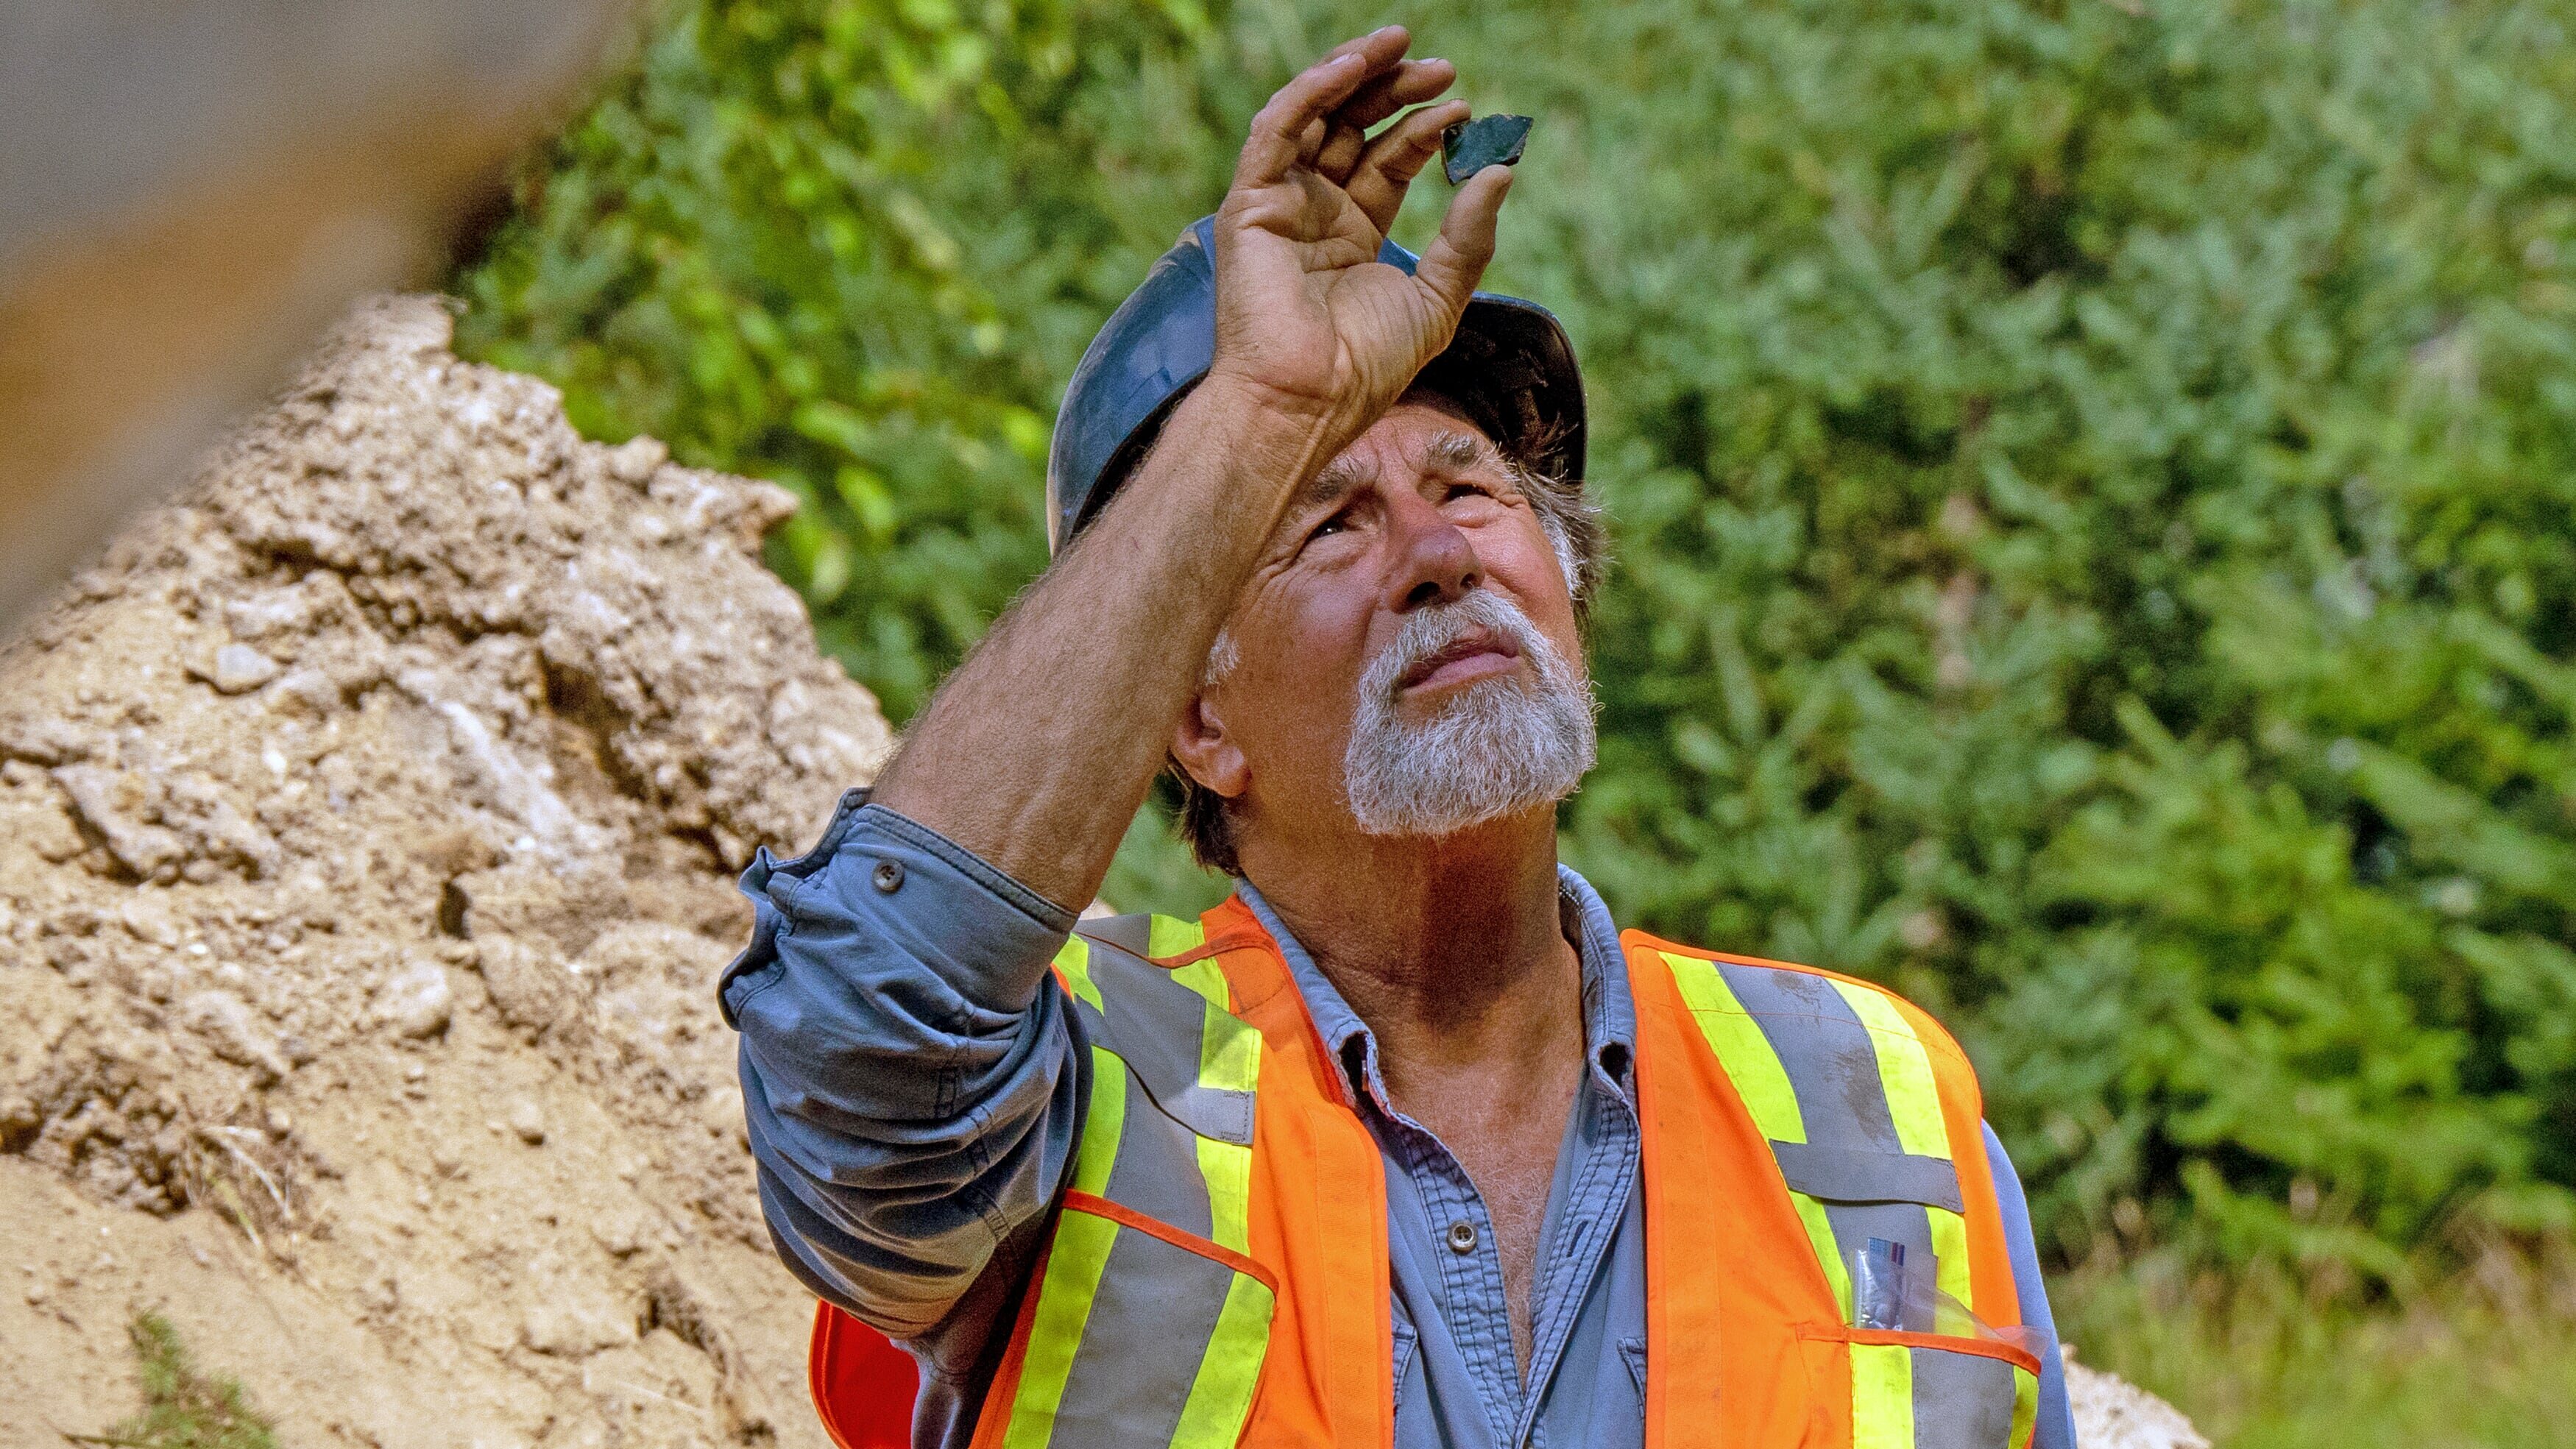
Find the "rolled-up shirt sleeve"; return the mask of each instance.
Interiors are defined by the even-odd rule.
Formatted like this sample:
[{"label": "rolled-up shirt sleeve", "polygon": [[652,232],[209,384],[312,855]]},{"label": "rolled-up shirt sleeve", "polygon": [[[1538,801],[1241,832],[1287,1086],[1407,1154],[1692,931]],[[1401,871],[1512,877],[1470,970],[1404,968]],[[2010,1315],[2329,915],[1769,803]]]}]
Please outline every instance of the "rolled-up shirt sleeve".
[{"label": "rolled-up shirt sleeve", "polygon": [[1043,1217],[1061,1181],[1078,1131],[1084,1061],[1070,1011],[1047,971],[1076,918],[934,831],[851,792],[812,852],[783,863],[760,851],[741,882],[757,913],[753,941],[728,969],[719,991],[725,1018],[740,1031],[740,1076],[764,1214],[783,1260],[815,1293],[896,1338],[916,1338],[945,1323],[1006,1242]]},{"label": "rolled-up shirt sleeve", "polygon": [[2040,1333],[2042,1363],[2033,1449],[2076,1449],[2075,1431],[2059,1342],[2043,1278],[2024,1190],[2007,1152],[1990,1124],[1982,1130],[2018,1295],[2022,1324]]}]

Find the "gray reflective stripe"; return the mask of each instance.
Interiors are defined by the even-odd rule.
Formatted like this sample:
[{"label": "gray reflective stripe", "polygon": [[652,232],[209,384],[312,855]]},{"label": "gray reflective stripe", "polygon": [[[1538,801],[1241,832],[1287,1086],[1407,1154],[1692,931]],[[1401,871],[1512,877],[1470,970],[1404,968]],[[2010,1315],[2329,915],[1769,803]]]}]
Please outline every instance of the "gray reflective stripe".
[{"label": "gray reflective stripe", "polygon": [[1955,1166],[1947,1159],[1928,1156],[1853,1151],[1816,1144],[1773,1141],[1771,1147],[1789,1187],[1813,1196],[1850,1201],[1901,1201],[1943,1207],[1955,1212],[1965,1210]]},{"label": "gray reflective stripe", "polygon": [[1203,1136],[1247,1147],[1253,1139],[1254,1093],[1209,1086],[1200,1081],[1202,1044],[1208,1009],[1206,999],[1171,978],[1171,973],[1091,929],[1113,921],[1086,923],[1082,933],[1092,944],[1088,974],[1109,1006],[1108,1012],[1085,1018],[1100,1034],[1100,1040],[1129,1064],[1140,1084],[1163,1112]]},{"label": "gray reflective stripe", "polygon": [[1148,914],[1138,913],[1086,920],[1077,925],[1076,932],[1093,940],[1111,945],[1141,958],[1151,956],[1149,947],[1152,917]]},{"label": "gray reflective stripe", "polygon": [[[1213,1217],[1208,1190],[1199,1160],[1197,1134],[1165,1113],[1126,1057],[1111,1048],[1111,1059],[1121,1061],[1130,1089],[1125,1097],[1111,1169],[1099,1188],[1100,1195],[1201,1238],[1212,1236]],[[1104,1013],[1077,999],[1074,1009],[1095,1041],[1106,1042],[1110,1034]],[[1129,1003],[1113,989],[1107,997],[1113,1013],[1123,1013]]]},{"label": "gray reflective stripe", "polygon": [[1214,1223],[1208,1187],[1199,1163],[1197,1135],[1149,1105],[1126,1113],[1116,1159],[1103,1197],[1200,1238],[1213,1237]]},{"label": "gray reflective stripe", "polygon": [[1065,1449],[1170,1445],[1236,1275],[1234,1268],[1131,1228],[1120,1231],[1110,1252],[1056,1416],[1050,1444]]},{"label": "gray reflective stripe", "polygon": [[1911,1349],[1914,1449],[2007,1449],[2014,1426],[2016,1390],[2014,1365],[1996,1358],[1916,1346]]},{"label": "gray reflective stripe", "polygon": [[1904,1154],[1888,1107],[1873,1037],[1828,978],[1805,973],[1720,962],[1719,970],[1743,1007],[1759,1024],[1788,1076],[1804,1117],[1808,1143],[1846,1151]]}]

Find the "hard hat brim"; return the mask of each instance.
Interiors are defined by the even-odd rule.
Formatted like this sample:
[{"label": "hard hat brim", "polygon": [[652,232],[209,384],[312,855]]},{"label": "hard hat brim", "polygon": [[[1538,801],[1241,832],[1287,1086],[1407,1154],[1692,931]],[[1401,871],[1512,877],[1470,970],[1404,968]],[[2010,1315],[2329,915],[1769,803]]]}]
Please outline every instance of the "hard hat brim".
[{"label": "hard hat brim", "polygon": [[[1214,346],[1213,217],[1191,226],[1096,335],[1068,385],[1049,451],[1047,494],[1050,550],[1059,550],[1099,513],[1147,452],[1166,418],[1210,368]],[[1451,343],[1415,380],[1465,408],[1508,456],[1540,473],[1579,483],[1585,474],[1586,406],[1572,344],[1561,323],[1546,307],[1521,299],[1480,291],[1470,300]],[[1381,248],[1380,260],[1411,273],[1417,258],[1390,241]]]}]

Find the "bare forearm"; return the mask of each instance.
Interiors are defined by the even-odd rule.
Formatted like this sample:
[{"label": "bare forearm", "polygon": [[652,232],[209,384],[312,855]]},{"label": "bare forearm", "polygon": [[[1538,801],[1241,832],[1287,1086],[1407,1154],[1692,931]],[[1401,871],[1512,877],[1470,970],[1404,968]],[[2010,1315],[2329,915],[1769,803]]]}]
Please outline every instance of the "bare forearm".
[{"label": "bare forearm", "polygon": [[1292,492],[1387,408],[1452,335],[1488,258],[1509,170],[1492,166],[1461,187],[1412,274],[1375,260],[1412,177],[1436,150],[1442,126],[1466,118],[1464,103],[1420,107],[1369,140],[1370,126],[1447,88],[1455,72],[1446,61],[1404,62],[1409,34],[1392,25],[1350,41],[1282,87],[1254,119],[1227,198],[1214,221],[1215,366],[1176,410],[1138,474],[945,683],[878,783],[877,800],[946,836],[1061,905],[1090,901],[1192,697],[1208,653]]},{"label": "bare forearm", "polygon": [[1347,427],[1212,378],[1178,406],[1146,462],[1082,536],[1012,608],[943,685],[879,780],[875,799],[962,844],[1022,882],[1061,903],[1078,906],[1095,895],[1121,836],[1162,761],[1212,645],[1287,499],[1346,439]]}]

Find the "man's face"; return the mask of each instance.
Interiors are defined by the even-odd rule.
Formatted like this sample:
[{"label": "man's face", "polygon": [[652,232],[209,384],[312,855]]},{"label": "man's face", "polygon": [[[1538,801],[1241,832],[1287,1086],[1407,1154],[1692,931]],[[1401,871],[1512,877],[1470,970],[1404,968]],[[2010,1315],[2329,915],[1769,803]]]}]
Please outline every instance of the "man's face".
[{"label": "man's face", "polygon": [[1592,761],[1591,711],[1566,563],[1510,469],[1484,434],[1443,407],[1409,397],[1368,430],[1293,500],[1268,542],[1220,643],[1199,708],[1182,728],[1176,751],[1202,783],[1231,798],[1243,829],[1288,838],[1337,834],[1438,835],[1563,797]]}]

